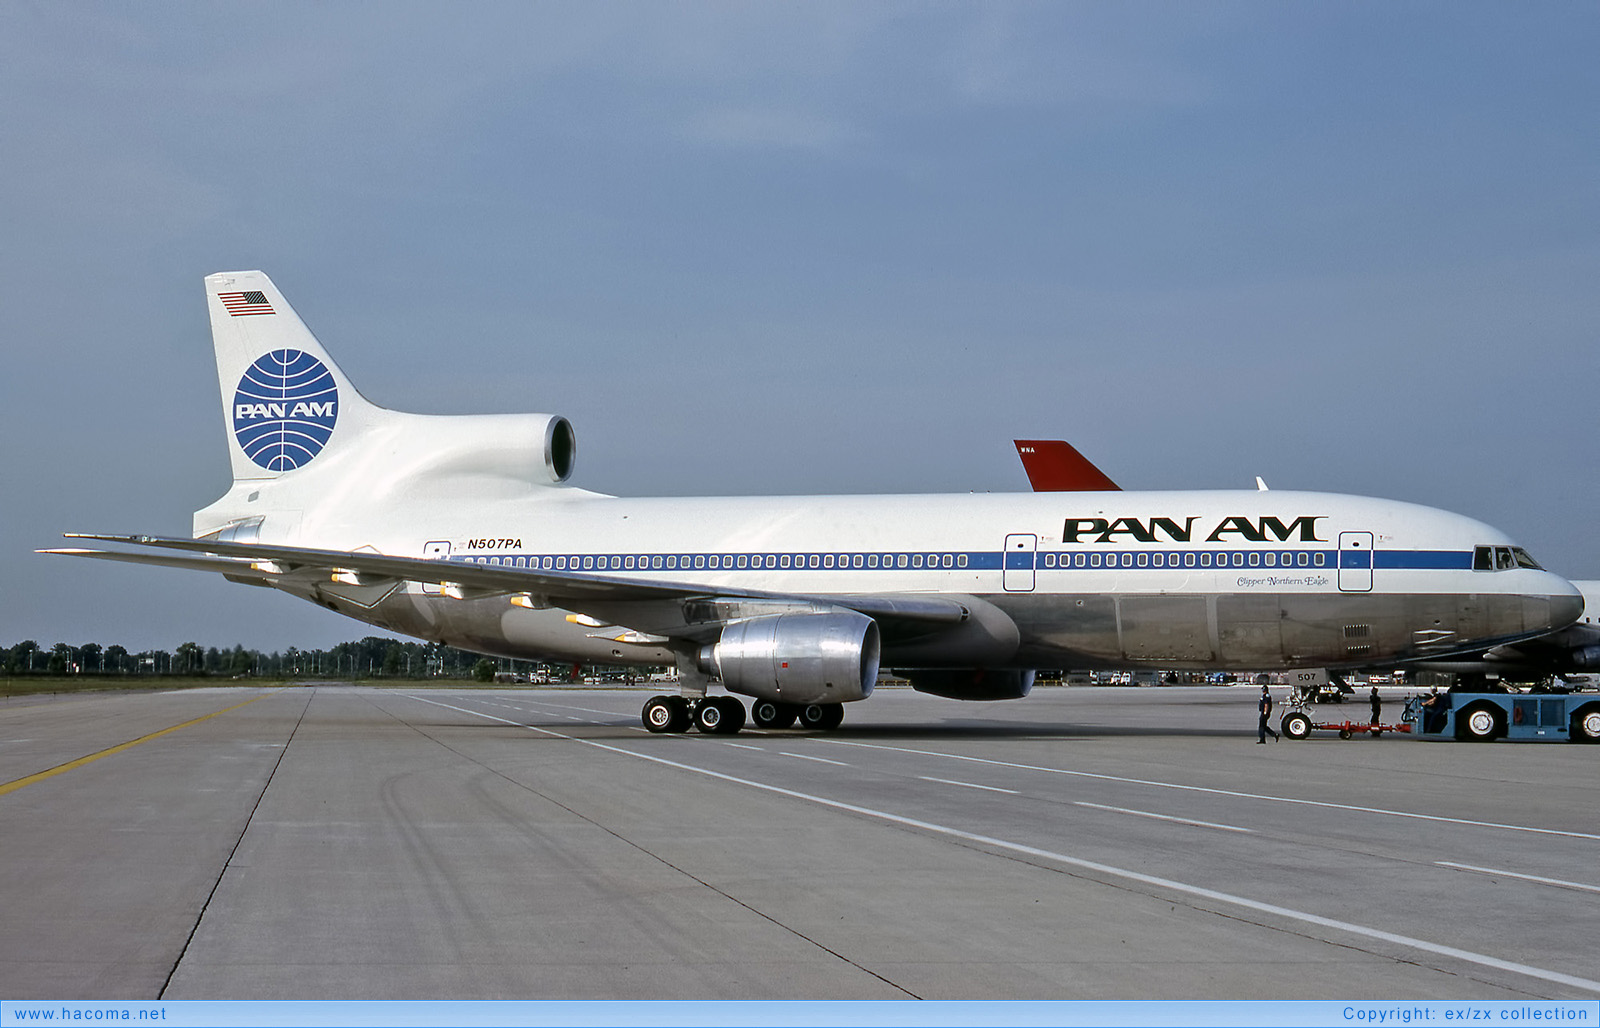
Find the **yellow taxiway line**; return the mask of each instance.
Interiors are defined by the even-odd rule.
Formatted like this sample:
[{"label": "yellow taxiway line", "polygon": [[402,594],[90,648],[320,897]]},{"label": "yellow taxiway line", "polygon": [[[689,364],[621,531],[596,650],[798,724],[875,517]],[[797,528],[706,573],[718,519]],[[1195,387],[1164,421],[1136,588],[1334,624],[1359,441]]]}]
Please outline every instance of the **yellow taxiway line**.
[{"label": "yellow taxiway line", "polygon": [[275,693],[266,693],[236,705],[181,723],[49,769],[0,785],[0,797],[30,785],[127,750],[139,745],[232,711]]}]

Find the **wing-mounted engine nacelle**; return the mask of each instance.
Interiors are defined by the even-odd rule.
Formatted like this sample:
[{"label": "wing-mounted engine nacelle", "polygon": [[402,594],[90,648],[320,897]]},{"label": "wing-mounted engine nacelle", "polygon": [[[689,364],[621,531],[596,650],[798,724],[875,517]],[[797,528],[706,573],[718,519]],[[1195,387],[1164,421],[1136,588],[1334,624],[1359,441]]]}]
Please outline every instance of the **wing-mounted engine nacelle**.
[{"label": "wing-mounted engine nacelle", "polygon": [[716,642],[702,648],[699,658],[701,669],[718,677],[730,692],[795,704],[838,703],[863,699],[870,694],[878,676],[881,647],[878,627],[870,617],[850,611],[814,613],[788,613],[756,617],[727,624]]},{"label": "wing-mounted engine nacelle", "polygon": [[898,672],[908,679],[914,690],[951,699],[976,701],[1018,699],[1028,695],[1034,683],[1036,673],[1031,670],[999,669],[915,670]]},{"label": "wing-mounted engine nacelle", "polygon": [[1600,645],[1591,645],[1573,649],[1568,653],[1572,668],[1582,670],[1591,670],[1600,669]]}]

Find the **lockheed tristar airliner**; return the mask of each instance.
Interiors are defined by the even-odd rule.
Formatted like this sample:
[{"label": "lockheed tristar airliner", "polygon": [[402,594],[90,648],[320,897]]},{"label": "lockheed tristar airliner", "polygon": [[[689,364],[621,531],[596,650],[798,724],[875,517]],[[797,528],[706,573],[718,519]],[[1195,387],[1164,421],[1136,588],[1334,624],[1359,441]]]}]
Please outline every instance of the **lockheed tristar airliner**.
[{"label": "lockheed tristar airliner", "polygon": [[192,537],[72,535],[126,547],[48,552],[217,572],[232,581],[280,589],[381,628],[498,656],[677,667],[680,693],[651,697],[641,715],[651,731],[738,732],[749,696],[759,726],[836,728],[845,703],[867,699],[882,667],[894,669],[921,691],[956,700],[1023,698],[1038,668],[1280,669],[1357,667],[1474,652],[1555,631],[1579,618],[1583,600],[1572,584],[1542,568],[1502,532],[1472,519],[1410,503],[1305,491],[1208,491],[627,499],[571,487],[576,438],[567,419],[549,414],[438,416],[388,411],[360,395],[264,273],[244,270],[205,278],[233,482],[224,497],[194,514]]}]

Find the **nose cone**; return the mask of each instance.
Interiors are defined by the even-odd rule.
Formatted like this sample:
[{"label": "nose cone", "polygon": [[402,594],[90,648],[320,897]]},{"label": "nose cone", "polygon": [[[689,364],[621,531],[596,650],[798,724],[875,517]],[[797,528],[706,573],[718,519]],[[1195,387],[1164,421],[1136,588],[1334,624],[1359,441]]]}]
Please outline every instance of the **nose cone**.
[{"label": "nose cone", "polygon": [[1529,629],[1542,628],[1554,631],[1576,622],[1584,613],[1585,603],[1582,593],[1568,581],[1555,575],[1550,575],[1550,588],[1548,596],[1524,596],[1524,605],[1526,624]]}]

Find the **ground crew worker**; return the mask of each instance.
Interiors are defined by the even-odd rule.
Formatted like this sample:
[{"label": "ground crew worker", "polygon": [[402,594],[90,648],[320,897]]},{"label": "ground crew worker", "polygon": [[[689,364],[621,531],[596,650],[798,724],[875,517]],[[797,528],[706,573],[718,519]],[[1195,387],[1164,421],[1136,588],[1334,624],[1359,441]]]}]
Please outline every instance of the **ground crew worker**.
[{"label": "ground crew worker", "polygon": [[1268,688],[1264,684],[1258,706],[1258,744],[1265,744],[1266,736],[1270,734],[1275,742],[1280,740],[1279,733],[1270,727],[1269,722],[1273,707],[1273,701]]},{"label": "ground crew worker", "polygon": [[1373,685],[1371,691],[1370,697],[1371,715],[1371,723],[1376,724],[1380,723],[1382,702],[1377,686]]}]

